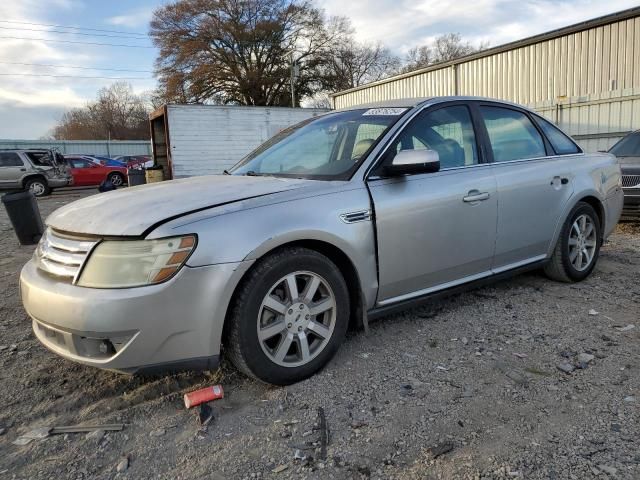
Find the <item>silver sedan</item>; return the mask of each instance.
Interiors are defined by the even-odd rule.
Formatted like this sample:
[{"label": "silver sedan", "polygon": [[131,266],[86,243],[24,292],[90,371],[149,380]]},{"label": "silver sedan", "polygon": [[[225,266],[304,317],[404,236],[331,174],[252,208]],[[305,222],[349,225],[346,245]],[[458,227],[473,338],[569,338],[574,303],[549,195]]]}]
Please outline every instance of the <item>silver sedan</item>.
[{"label": "silver sedan", "polygon": [[123,189],[86,198],[59,209],[47,219],[48,230],[21,276],[22,299],[37,338],[53,352],[86,365],[132,373],[158,369],[215,368],[223,351],[242,372],[269,383],[288,384],[310,376],[328,362],[339,347],[349,326],[361,326],[371,318],[453,291],[524,270],[543,269],[551,279],[567,282],[583,281],[594,269],[601,245],[618,221],[623,203],[620,168],[610,154],[587,154],[551,122],[517,105],[480,98],[447,97],[403,100],[333,112],[283,131],[238,163],[228,175],[197,177]]}]

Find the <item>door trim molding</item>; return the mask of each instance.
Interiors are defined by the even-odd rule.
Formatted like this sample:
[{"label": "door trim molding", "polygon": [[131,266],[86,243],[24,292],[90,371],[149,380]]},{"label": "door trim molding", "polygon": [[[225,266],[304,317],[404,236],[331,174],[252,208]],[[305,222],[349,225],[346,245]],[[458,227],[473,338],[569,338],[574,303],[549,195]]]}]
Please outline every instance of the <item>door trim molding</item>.
[{"label": "door trim molding", "polygon": [[523,267],[546,260],[546,254],[543,254],[497,268],[448,282],[387,299],[378,302],[378,307],[384,307],[416,298],[424,296],[464,284],[469,283]]}]

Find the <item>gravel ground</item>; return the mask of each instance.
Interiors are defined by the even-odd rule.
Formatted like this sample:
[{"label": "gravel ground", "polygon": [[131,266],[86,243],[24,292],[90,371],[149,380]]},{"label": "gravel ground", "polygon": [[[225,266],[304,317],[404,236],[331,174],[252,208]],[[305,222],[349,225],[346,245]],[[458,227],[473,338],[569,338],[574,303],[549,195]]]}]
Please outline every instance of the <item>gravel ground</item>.
[{"label": "gravel ground", "polygon": [[[19,247],[4,212],[0,213],[0,293],[0,478],[177,478],[192,479],[295,478],[324,479],[378,478],[419,479],[531,478],[535,479],[640,478],[640,226],[622,224],[604,247],[595,273],[579,285],[555,283],[536,273],[518,277],[380,320],[371,325],[371,333],[353,332],[329,366],[311,379],[286,388],[269,387],[246,379],[225,363],[218,372],[140,378],[120,375],[74,364],[51,354],[35,340],[19,299],[18,272],[31,255],[33,247]],[[186,411],[181,400],[185,392],[218,382],[225,386],[225,399],[211,403],[215,417],[206,431],[199,427],[197,412]],[[37,427],[124,422],[124,431],[52,435],[20,447],[12,443],[21,435]],[[64,193],[40,200],[42,216],[85,193]]]}]

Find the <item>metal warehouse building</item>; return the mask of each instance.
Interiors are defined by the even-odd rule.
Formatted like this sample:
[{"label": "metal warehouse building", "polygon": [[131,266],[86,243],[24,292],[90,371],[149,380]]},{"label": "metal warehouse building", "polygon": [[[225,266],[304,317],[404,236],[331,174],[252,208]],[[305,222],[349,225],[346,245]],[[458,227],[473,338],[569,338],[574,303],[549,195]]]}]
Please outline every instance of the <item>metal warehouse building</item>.
[{"label": "metal warehouse building", "polygon": [[332,96],[333,106],[338,109],[364,103],[400,98],[457,95],[468,95],[499,98],[528,106],[559,125],[576,139],[586,151],[606,150],[624,135],[640,127],[640,7],[637,7],[490,49],[471,55],[337,93]]}]

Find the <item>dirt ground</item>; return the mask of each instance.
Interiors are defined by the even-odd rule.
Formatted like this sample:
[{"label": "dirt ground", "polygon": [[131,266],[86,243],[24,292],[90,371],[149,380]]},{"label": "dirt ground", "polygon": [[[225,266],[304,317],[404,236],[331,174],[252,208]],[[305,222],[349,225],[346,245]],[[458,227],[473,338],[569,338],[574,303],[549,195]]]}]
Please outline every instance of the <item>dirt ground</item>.
[{"label": "dirt ground", "polygon": [[[309,380],[282,389],[247,380],[226,363],[219,371],[146,378],[131,377],[80,366],[57,357],[36,342],[19,298],[18,271],[33,253],[33,247],[19,247],[4,211],[0,212],[0,466],[0,478],[40,479],[49,478],[93,479],[124,478],[229,479],[260,478],[356,479],[361,478],[433,479],[516,478],[539,479],[640,478],[640,226],[621,225],[603,248],[597,268],[589,279],[579,284],[553,283],[535,272],[385,318],[372,324],[370,333],[353,332],[329,366]],[[218,382],[225,386],[225,399],[211,403],[215,417],[206,432],[200,429],[196,412],[184,410],[183,393]],[[123,431],[53,435],[22,446],[12,444],[21,435],[37,427],[124,422]],[[64,193],[39,201],[43,216],[83,194]],[[557,367],[564,363],[580,367],[567,374]],[[320,428],[319,409],[325,414],[327,430]],[[321,448],[326,434],[326,452]]]}]

